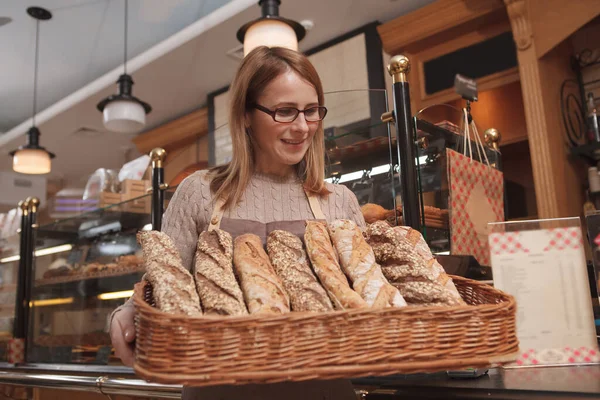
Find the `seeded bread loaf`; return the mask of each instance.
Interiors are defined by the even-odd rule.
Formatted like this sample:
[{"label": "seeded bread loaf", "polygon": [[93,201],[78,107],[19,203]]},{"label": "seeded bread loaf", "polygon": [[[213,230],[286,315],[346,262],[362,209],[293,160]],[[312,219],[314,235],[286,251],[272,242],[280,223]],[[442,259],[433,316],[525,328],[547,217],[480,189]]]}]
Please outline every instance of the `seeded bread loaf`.
[{"label": "seeded bread loaf", "polygon": [[271,263],[282,282],[284,287],[289,295],[292,311],[330,311],[334,309],[325,291],[315,276],[310,267],[308,259],[301,240],[296,236],[289,232],[281,230],[275,230],[268,235],[267,242],[267,250]]},{"label": "seeded bread loaf", "polygon": [[397,227],[393,228],[383,221],[378,221],[368,226],[365,234],[367,241],[373,250],[377,261],[380,265],[385,276],[392,284],[398,288],[408,303],[415,304],[438,303],[448,305],[455,305],[464,304],[453,283],[441,266],[436,266],[433,257],[428,263],[418,253],[414,245],[408,238],[416,235],[403,236],[404,231]]},{"label": "seeded bread loaf", "polygon": [[146,273],[145,278],[152,284],[154,300],[158,309],[168,313],[194,315],[202,314],[200,302],[191,273],[183,267],[180,255],[170,237],[162,232],[154,231],[142,231],[137,234],[137,238],[142,248]]},{"label": "seeded bread loaf", "polygon": [[234,275],[232,263],[233,247],[231,235],[224,231],[218,229],[211,231],[205,231],[201,233],[198,240],[194,266],[194,277],[197,290],[205,315],[239,315],[248,314],[241,290]]}]

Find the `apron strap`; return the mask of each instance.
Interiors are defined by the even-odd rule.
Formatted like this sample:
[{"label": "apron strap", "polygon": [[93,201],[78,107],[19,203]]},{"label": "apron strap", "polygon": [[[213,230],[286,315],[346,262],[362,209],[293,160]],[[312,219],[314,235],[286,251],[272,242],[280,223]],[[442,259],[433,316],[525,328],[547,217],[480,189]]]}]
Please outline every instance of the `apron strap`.
[{"label": "apron strap", "polygon": [[[224,213],[223,206],[225,202],[223,199],[218,199],[220,200],[215,201],[215,205],[209,222],[208,231],[212,231],[219,228]],[[323,212],[318,199],[315,195],[305,190],[309,205],[315,219],[320,220],[326,220],[325,214]]]},{"label": "apron strap", "polygon": [[305,190],[305,193],[307,197],[311,210],[315,219],[320,220],[326,220],[326,218],[323,212],[318,199],[315,195]]},{"label": "apron strap", "polygon": [[215,205],[209,222],[208,231],[212,231],[216,229],[219,229],[222,218],[224,213],[223,206],[225,202],[222,198],[215,201]]}]

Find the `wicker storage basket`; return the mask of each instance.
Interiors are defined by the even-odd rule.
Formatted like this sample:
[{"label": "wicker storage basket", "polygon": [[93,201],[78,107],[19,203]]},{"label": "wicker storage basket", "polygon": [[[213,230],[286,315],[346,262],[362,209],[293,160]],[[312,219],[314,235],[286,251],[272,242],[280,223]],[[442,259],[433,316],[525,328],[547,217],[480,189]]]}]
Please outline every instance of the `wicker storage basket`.
[{"label": "wicker storage basket", "polygon": [[136,350],[134,367],[137,374],[149,381],[197,386],[229,384],[266,383],[320,379],[350,378],[401,373],[434,372],[467,367],[484,367],[515,360],[519,349],[516,334],[516,306],[514,298],[488,285],[459,277],[452,277],[461,295],[469,305],[453,307],[418,307],[348,310],[323,313],[290,313],[279,315],[258,315],[223,317],[213,316],[190,317],[167,314],[154,308],[151,285],[147,282],[138,283],[135,288],[134,301],[136,312]]}]

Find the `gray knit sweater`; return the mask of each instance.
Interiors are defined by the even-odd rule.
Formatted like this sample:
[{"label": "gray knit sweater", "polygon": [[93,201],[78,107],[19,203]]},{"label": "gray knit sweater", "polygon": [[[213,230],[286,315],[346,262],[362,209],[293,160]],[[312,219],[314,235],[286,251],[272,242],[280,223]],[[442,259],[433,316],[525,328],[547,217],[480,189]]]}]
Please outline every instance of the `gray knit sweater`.
[{"label": "gray knit sweater", "polygon": [[[223,214],[227,218],[248,220],[266,223],[281,221],[305,220],[314,218],[301,182],[298,177],[283,178],[262,174],[254,174],[239,204]],[[171,237],[179,250],[184,266],[191,270],[199,233],[207,229],[213,210],[213,198],[209,186],[208,171],[199,171],[188,177],[181,183],[173,197],[164,215],[162,231]],[[331,194],[320,199],[320,204],[324,214],[329,222],[338,219],[349,219],[355,221],[360,227],[364,227],[365,223],[356,197],[347,187],[340,185],[326,184]]]},{"label": "gray knit sweater", "polygon": [[[300,179],[296,177],[285,178],[255,173],[238,205],[225,212],[224,217],[238,219],[250,220],[264,223],[314,219]],[[163,218],[162,231],[172,238],[180,254],[185,268],[192,270],[194,257],[199,234],[208,228],[214,205],[207,171],[203,170],[190,175],[179,185],[168,206]],[[356,196],[345,186],[326,183],[327,187],[332,194],[318,199],[328,222],[338,219],[351,219],[361,228],[366,227]],[[109,320],[124,306],[134,306],[130,298],[125,304],[114,311]]]}]

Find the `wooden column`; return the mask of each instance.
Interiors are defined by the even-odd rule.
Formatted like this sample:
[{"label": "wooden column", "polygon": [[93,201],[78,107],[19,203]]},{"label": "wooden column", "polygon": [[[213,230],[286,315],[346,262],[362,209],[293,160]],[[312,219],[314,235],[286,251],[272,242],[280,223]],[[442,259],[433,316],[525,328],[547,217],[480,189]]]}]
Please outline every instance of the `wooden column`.
[{"label": "wooden column", "polygon": [[557,182],[553,173],[553,163],[560,163],[564,157],[557,159],[552,155],[544,107],[544,101],[537,55],[534,43],[531,22],[528,15],[527,4],[525,0],[504,0],[512,26],[513,34],[518,51],[519,68],[526,120],[537,201],[538,217],[543,218],[557,217],[562,214],[556,195],[561,188],[561,182]]},{"label": "wooden column", "polygon": [[570,76],[571,72],[568,67],[570,48],[568,43],[555,44],[555,48],[539,59],[532,20],[532,13],[537,11],[530,0],[504,0],[510,20],[517,49],[521,84],[529,142],[539,218],[554,218],[580,215],[583,202],[582,193],[582,175],[577,164],[569,161],[568,150],[564,144],[564,136],[563,127],[560,121],[560,111],[559,100],[561,83]]}]

